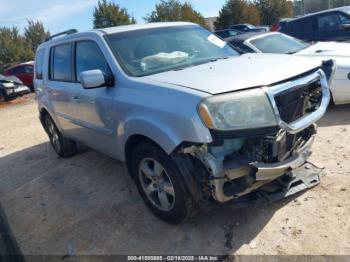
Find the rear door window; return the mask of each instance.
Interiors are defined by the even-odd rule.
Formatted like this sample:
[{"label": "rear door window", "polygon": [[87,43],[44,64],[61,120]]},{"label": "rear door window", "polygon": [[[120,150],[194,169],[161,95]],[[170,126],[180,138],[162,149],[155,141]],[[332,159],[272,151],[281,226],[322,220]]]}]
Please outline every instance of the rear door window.
[{"label": "rear door window", "polygon": [[43,79],[43,71],[44,55],[44,50],[39,50],[36,55],[35,64],[35,74],[37,79]]},{"label": "rear door window", "polygon": [[317,17],[317,21],[318,31],[332,31],[339,30],[341,29],[341,25],[339,17],[337,13],[328,13],[330,14],[321,15]]},{"label": "rear door window", "polygon": [[72,51],[71,44],[69,43],[53,47],[51,50],[52,59],[51,68],[51,79],[57,81],[72,81]]},{"label": "rear door window", "polygon": [[12,75],[22,74],[25,73],[25,67],[23,66],[18,66],[9,70],[9,73]]},{"label": "rear door window", "polygon": [[312,31],[313,28],[312,23],[312,18],[307,18],[303,19],[297,20],[293,22],[292,23],[292,31],[294,32],[298,32],[302,33],[303,32],[307,32]]}]

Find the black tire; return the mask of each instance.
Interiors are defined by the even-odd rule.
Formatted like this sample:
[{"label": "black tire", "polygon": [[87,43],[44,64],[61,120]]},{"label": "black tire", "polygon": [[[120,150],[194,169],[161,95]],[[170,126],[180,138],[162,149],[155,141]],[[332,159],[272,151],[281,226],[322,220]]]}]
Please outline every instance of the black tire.
[{"label": "black tire", "polygon": [[1,89],[0,90],[0,96],[2,97],[3,101],[9,101],[11,97],[7,94],[5,90]]},{"label": "black tire", "polygon": [[65,158],[70,157],[76,154],[77,152],[77,146],[75,142],[63,136],[58,129],[51,117],[47,114],[44,119],[44,127],[49,137],[51,145],[57,154],[59,156]]},{"label": "black tire", "polygon": [[334,101],[333,93],[331,91],[330,95],[331,95],[330,101],[328,107],[328,109],[331,109],[335,107],[336,105]]},{"label": "black tire", "polygon": [[[156,216],[165,221],[172,224],[178,224],[185,221],[191,217],[194,213],[195,208],[193,199],[187,189],[180,173],[175,163],[164,151],[154,144],[149,142],[145,142],[136,147],[133,153],[131,167],[132,176],[135,180],[139,193],[148,207]],[[161,182],[156,186],[158,191],[147,195],[144,188],[145,180],[149,180],[151,185],[153,183],[143,171],[141,171],[141,165],[152,165],[152,162],[146,163],[154,160],[161,165],[164,170],[161,175],[165,184],[169,185],[169,181],[172,186],[174,195],[166,194],[165,185],[162,189]],[[171,203],[167,210],[162,210],[160,206],[162,201],[159,201],[161,195],[164,196],[164,192],[169,203]],[[154,163],[153,169],[155,169],[155,165]],[[154,200],[158,198],[158,201]]]}]

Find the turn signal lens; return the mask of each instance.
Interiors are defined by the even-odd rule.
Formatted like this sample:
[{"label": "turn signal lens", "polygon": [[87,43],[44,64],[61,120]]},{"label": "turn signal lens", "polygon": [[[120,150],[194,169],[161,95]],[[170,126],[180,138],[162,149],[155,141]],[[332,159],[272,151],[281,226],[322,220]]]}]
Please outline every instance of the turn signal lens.
[{"label": "turn signal lens", "polygon": [[204,104],[200,104],[199,109],[199,113],[203,122],[204,122],[207,127],[211,129],[212,127],[213,129],[213,121],[208,110],[207,106]]}]

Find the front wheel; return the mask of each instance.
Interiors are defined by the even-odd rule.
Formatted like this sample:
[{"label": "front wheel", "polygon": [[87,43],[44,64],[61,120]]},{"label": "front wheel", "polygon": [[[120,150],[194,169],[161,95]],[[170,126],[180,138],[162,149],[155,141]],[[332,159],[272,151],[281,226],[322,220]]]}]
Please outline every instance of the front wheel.
[{"label": "front wheel", "polygon": [[147,142],[142,144],[137,147],[133,154],[132,161],[132,174],[135,180],[138,190],[149,209],[157,216],[166,222],[175,224],[183,222],[189,218],[190,218],[194,210],[194,202],[184,183],[181,175],[176,165],[170,157],[165,152],[155,145]]}]

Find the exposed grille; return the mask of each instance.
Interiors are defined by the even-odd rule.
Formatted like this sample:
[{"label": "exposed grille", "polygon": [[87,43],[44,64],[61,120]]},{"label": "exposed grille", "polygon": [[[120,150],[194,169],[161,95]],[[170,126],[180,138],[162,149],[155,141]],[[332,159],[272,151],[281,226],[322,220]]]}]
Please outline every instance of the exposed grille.
[{"label": "exposed grille", "polygon": [[282,120],[287,123],[290,123],[297,120],[305,115],[313,112],[317,110],[321,104],[322,98],[322,89],[321,84],[319,80],[316,80],[310,84],[298,86],[287,90],[275,95],[275,100]]},{"label": "exposed grille", "polygon": [[210,131],[213,141],[210,146],[219,146],[223,145],[223,141],[227,139],[245,138],[256,137],[264,136],[272,134],[274,134],[278,131],[279,127],[263,127],[265,128],[246,129],[242,130],[230,131],[224,131],[210,130]]}]

